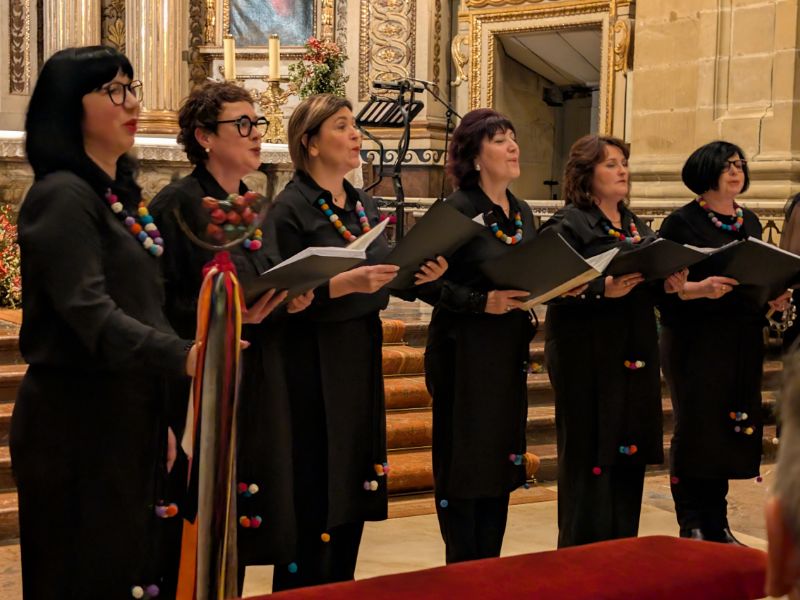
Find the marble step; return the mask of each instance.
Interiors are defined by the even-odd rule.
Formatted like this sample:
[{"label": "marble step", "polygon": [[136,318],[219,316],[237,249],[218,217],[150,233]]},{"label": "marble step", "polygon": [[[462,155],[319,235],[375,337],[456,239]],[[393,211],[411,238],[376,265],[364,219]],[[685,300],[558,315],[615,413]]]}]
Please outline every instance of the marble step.
[{"label": "marble step", "polygon": [[27,369],[27,365],[21,364],[0,364],[0,403],[13,403],[16,398],[18,388]]},{"label": "marble step", "polygon": [[[432,411],[428,409],[403,410],[387,412],[387,447],[392,450],[428,447],[432,444]],[[529,444],[552,444],[556,443],[555,412],[554,404],[542,406],[528,406],[526,433]],[[762,391],[762,410],[765,423],[774,423],[774,413],[776,405],[776,391]],[[665,434],[671,434],[674,423],[674,412],[670,398],[662,398],[663,426]]]}]

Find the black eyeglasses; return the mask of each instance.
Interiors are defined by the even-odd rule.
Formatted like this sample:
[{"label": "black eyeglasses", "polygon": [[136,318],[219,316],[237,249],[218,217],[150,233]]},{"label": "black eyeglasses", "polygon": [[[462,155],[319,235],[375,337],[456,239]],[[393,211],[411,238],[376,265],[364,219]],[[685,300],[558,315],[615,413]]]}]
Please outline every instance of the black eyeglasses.
[{"label": "black eyeglasses", "polygon": [[248,137],[251,133],[254,126],[262,138],[266,134],[269,122],[265,117],[259,117],[254,121],[247,116],[244,115],[236,119],[215,121],[215,123],[218,124],[235,123],[237,127],[239,135],[242,137]]},{"label": "black eyeglasses", "polygon": [[137,79],[127,84],[117,82],[113,82],[107,85],[97,88],[97,91],[106,92],[114,105],[124,105],[127,93],[129,93],[138,100],[142,100],[143,83]]},{"label": "black eyeglasses", "polygon": [[728,172],[735,166],[739,171],[743,171],[747,164],[747,160],[743,159],[734,159],[736,160],[731,159],[726,161],[726,164],[723,169],[724,172]]}]

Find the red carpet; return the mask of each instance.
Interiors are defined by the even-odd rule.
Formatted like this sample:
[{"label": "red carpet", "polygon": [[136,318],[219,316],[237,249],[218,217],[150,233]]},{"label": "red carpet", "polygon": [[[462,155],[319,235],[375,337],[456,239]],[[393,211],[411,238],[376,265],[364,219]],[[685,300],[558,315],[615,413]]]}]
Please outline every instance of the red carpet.
[{"label": "red carpet", "polygon": [[279,600],[302,600],[316,598],[331,600],[357,599],[384,600],[402,599],[435,600],[450,598],[492,600],[530,598],[538,600],[642,600],[659,599],[682,600],[730,600],[763,598],[767,554],[753,549],[660,536],[611,541],[563,550],[484,560],[402,574],[296,590],[263,597]]}]

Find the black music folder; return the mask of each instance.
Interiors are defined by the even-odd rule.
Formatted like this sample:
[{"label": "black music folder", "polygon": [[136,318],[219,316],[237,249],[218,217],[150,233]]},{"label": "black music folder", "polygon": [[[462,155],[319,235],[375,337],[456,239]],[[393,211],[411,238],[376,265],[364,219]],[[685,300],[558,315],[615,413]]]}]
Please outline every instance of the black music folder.
[{"label": "black music folder", "polygon": [[767,288],[780,292],[796,281],[800,275],[800,256],[779,248],[756,238],[750,237],[745,240],[738,240],[716,249],[697,249],[707,254],[707,258],[695,266],[693,279],[715,275],[730,277],[737,280],[739,284]]},{"label": "black music folder", "polygon": [[525,309],[544,303],[592,280],[601,275],[618,252],[617,247],[590,258],[585,259],[572,248],[561,235],[553,230],[547,230],[534,238],[518,246],[509,252],[497,258],[482,263],[480,267],[486,276],[501,289],[515,289],[528,291],[530,295],[525,301]]},{"label": "black music folder", "polygon": [[309,247],[258,276],[240,276],[246,304],[250,305],[270,289],[288,290],[287,300],[295,297],[324,283],[333,277],[358,265],[366,259],[365,250],[336,247]]},{"label": "black music folder", "polygon": [[391,289],[405,289],[414,285],[414,277],[423,263],[440,255],[447,258],[461,246],[485,228],[444,201],[438,201],[429,208],[425,214],[409,231],[382,262],[399,266],[400,269],[396,278],[387,285]]},{"label": "black music folder", "polygon": [[647,281],[663,279],[674,273],[691,266],[707,258],[707,254],[700,250],[677,243],[660,237],[651,242],[634,246],[630,249],[622,250],[615,256],[606,270],[605,275],[617,276],[632,273],[641,273]]}]

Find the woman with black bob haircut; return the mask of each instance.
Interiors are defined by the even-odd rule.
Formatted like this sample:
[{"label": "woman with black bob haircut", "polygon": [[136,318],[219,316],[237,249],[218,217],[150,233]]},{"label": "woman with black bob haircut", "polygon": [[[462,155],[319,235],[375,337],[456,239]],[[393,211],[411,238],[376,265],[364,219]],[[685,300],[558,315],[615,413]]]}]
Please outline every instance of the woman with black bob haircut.
[{"label": "woman with black bob haircut", "polygon": [[[764,353],[763,330],[767,308],[785,309],[791,293],[787,292],[770,301],[751,290],[739,289],[735,280],[704,272],[699,268],[693,270],[679,294],[665,299],[661,306],[661,350],[666,379],[669,383],[675,418],[674,433],[671,444],[671,487],[681,536],[727,543],[739,543],[731,533],[727,519],[728,480],[755,477],[759,474],[762,440],[761,385]],[[756,214],[736,203],[736,197],[749,187],[749,172],[745,155],[740,146],[724,141],[714,141],[695,150],[687,160],[682,171],[683,182],[697,197],[668,216],[661,225],[660,236],[677,242],[702,247],[719,247],[738,239],[761,238],[762,228]]]},{"label": "woman with black bob haircut", "polygon": [[445,200],[470,219],[482,214],[487,228],[452,255],[447,273],[434,284],[437,293],[420,295],[434,305],[425,354],[426,385],[433,398],[433,463],[437,514],[448,563],[499,556],[504,535],[510,491],[525,484],[528,348],[535,331],[530,314],[522,308],[521,299],[529,294],[520,290],[498,290],[479,268],[480,263],[504,255],[516,245],[537,235],[531,208],[507,188],[520,175],[519,152],[515,129],[507,117],[491,109],[477,109],[465,115],[453,134],[448,164],[449,174],[457,190]]},{"label": "woman with black bob haircut", "polygon": [[[601,277],[591,281],[584,292],[574,297],[556,299],[549,304],[546,317],[545,363],[555,394],[558,461],[558,544],[559,548],[637,535],[646,465],[663,462],[662,420],[658,340],[654,304],[662,294],[677,292],[687,275],[683,271],[663,281],[645,282],[640,273]],[[629,182],[629,148],[623,140],[609,136],[587,135],[577,140],[570,149],[564,175],[564,206],[539,230],[554,229],[585,259],[614,248],[624,251],[656,239],[648,225],[628,208]]]},{"label": "woman with black bob haircut", "polygon": [[141,201],[132,162],[125,154],[134,144],[141,89],[127,58],[112,48],[96,47],[62,49],[47,60],[39,76],[26,116],[26,151],[36,178],[20,209],[18,226],[23,286],[23,320],[20,335],[21,352],[29,367],[18,393],[11,424],[10,445],[18,492],[24,598],[36,599],[154,597],[174,583],[174,573],[166,573],[157,560],[162,521],[176,511],[161,494],[168,466],[165,385],[195,372],[193,343],[174,334],[162,311],[164,299],[158,268],[164,244]]}]

